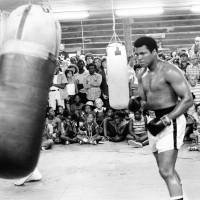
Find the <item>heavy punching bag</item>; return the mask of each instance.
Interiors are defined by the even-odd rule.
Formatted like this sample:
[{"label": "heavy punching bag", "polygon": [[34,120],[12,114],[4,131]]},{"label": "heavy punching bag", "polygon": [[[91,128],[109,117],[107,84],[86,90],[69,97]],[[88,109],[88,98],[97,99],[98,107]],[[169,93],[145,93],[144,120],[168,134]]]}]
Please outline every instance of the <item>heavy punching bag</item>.
[{"label": "heavy punching bag", "polygon": [[6,37],[0,52],[0,177],[5,178],[17,178],[22,177],[32,172],[36,165],[38,160],[40,150],[42,134],[44,126],[45,116],[45,111],[48,101],[48,94],[50,85],[51,85],[55,68],[55,63],[59,48],[61,35],[60,30],[60,25],[49,11],[38,5],[24,5],[14,10],[9,17],[6,32]]},{"label": "heavy punching bag", "polygon": [[107,70],[108,80],[109,98],[109,102],[111,107],[115,109],[124,109],[128,107],[129,97],[128,76],[128,72],[127,59],[125,46],[120,43],[113,43],[109,44],[106,50],[107,52]]}]

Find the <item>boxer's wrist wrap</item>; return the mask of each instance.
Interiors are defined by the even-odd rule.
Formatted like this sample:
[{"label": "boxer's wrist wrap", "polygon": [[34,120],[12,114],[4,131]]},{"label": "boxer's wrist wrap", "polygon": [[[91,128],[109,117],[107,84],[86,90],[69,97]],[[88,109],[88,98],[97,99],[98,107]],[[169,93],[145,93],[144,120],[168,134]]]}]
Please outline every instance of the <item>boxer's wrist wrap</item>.
[{"label": "boxer's wrist wrap", "polygon": [[165,115],[159,119],[163,122],[163,123],[166,127],[167,126],[171,125],[171,121],[169,117],[166,115]]}]

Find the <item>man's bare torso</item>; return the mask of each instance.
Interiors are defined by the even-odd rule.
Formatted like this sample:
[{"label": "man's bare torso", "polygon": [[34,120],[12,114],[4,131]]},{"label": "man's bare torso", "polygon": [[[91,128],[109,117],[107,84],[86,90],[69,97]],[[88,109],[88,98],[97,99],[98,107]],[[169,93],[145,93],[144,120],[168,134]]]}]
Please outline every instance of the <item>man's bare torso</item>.
[{"label": "man's bare torso", "polygon": [[170,83],[167,82],[166,77],[166,72],[168,65],[164,62],[159,62],[156,70],[152,72],[148,70],[143,74],[142,79],[142,84],[144,93],[146,97],[147,104],[149,109],[154,110],[156,110],[166,108],[173,106],[177,103],[178,98],[170,84]]}]

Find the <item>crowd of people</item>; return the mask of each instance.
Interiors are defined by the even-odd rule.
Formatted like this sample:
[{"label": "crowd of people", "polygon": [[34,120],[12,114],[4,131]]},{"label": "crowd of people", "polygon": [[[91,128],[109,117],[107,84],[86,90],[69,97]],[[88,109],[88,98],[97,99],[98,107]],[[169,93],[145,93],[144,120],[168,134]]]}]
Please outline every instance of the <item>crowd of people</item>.
[{"label": "crowd of people", "polygon": [[[107,141],[116,142],[127,141],[127,144],[136,147],[142,147],[148,144],[147,130],[146,125],[148,116],[154,116],[153,111],[145,111],[141,110],[133,113],[127,109],[121,110],[115,110],[109,106],[109,95],[107,81],[107,67],[106,56],[101,57],[95,57],[90,53],[85,55],[69,57],[65,51],[61,51],[59,57],[54,75],[53,82],[49,92],[49,104],[47,108],[45,129],[43,135],[42,150],[51,149],[52,145],[57,144],[70,144],[74,143],[85,144],[91,144],[95,145]],[[159,52],[157,57],[178,66],[188,81],[189,86],[193,96],[194,104],[185,114],[187,121],[187,126],[184,140],[195,142],[188,150],[200,150],[198,143],[200,143],[200,56],[199,51],[200,37],[195,37],[195,43],[190,50],[185,49],[172,52]],[[138,81],[137,76],[141,68],[137,61],[137,56],[133,55],[128,57],[129,84],[130,98],[138,96]]]}]

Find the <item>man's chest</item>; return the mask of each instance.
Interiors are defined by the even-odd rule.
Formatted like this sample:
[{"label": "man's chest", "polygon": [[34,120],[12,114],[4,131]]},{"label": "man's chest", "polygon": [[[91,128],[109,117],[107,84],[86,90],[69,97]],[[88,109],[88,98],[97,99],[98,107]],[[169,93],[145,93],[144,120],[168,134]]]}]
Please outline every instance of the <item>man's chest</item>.
[{"label": "man's chest", "polygon": [[155,74],[151,75],[147,75],[142,79],[142,83],[144,91],[147,92],[153,92],[161,90],[165,87],[166,83],[164,77],[162,75],[158,74],[157,75]]}]

